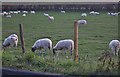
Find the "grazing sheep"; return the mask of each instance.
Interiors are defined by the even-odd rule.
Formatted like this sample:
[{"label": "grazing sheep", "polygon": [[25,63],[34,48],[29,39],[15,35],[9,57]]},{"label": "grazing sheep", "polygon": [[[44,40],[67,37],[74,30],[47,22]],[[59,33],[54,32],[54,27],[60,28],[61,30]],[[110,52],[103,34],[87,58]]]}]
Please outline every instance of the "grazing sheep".
[{"label": "grazing sheep", "polygon": [[35,50],[41,50],[43,48],[45,51],[53,49],[52,48],[52,41],[51,40],[47,38],[42,38],[44,39],[40,39],[36,41],[32,47],[31,51],[35,52]]},{"label": "grazing sheep", "polygon": [[15,11],[12,13],[17,14],[18,14],[18,11]]},{"label": "grazing sheep", "polygon": [[77,23],[78,21],[78,25],[83,24],[87,24],[87,21],[85,20],[78,20]]},{"label": "grazing sheep", "polygon": [[11,34],[10,36],[5,39],[3,43],[3,47],[9,47],[9,46],[13,47],[17,47],[18,41],[18,36],[15,34]]},{"label": "grazing sheep", "polygon": [[111,13],[111,16],[118,16],[118,13]]},{"label": "grazing sheep", "polygon": [[17,12],[20,13],[22,11],[18,10]]},{"label": "grazing sheep", "polygon": [[28,12],[29,11],[24,11],[22,12],[27,14]]},{"label": "grazing sheep", "polygon": [[11,14],[15,13],[13,11],[9,11],[10,15]]},{"label": "grazing sheep", "polygon": [[49,16],[49,14],[45,13],[44,12],[44,16]]},{"label": "grazing sheep", "polygon": [[81,17],[86,17],[88,15],[86,13],[82,13]]},{"label": "grazing sheep", "polygon": [[31,11],[31,14],[35,14],[35,11]]},{"label": "grazing sheep", "polygon": [[100,13],[98,12],[94,12],[94,15],[100,15]]},{"label": "grazing sheep", "polygon": [[64,39],[66,40],[62,40],[58,41],[58,42],[53,48],[53,53],[55,54],[57,50],[69,50],[72,57],[72,53],[74,49],[74,41],[70,39]]},{"label": "grazing sheep", "polygon": [[48,16],[48,20],[51,22],[54,21],[54,17],[52,16]]},{"label": "grazing sheep", "polygon": [[21,15],[24,17],[27,15],[25,14]]},{"label": "grazing sheep", "polygon": [[94,11],[92,11],[88,14],[93,15],[94,13]]},{"label": "grazing sheep", "polygon": [[98,12],[92,11],[88,14],[93,15],[100,15],[100,13]]},{"label": "grazing sheep", "polygon": [[4,16],[7,16],[9,13],[5,11],[1,14]]},{"label": "grazing sheep", "polygon": [[8,15],[5,17],[10,18],[11,18],[11,15]]},{"label": "grazing sheep", "polygon": [[65,13],[65,11],[61,11],[61,13]]},{"label": "grazing sheep", "polygon": [[109,13],[108,11],[107,15],[111,15],[110,11]]},{"label": "grazing sheep", "polygon": [[111,49],[113,54],[118,56],[118,52],[120,47],[120,43],[119,40],[112,40],[109,44],[109,48]]},{"label": "grazing sheep", "polygon": [[118,16],[119,13],[116,13],[108,12],[108,15],[111,16]]}]

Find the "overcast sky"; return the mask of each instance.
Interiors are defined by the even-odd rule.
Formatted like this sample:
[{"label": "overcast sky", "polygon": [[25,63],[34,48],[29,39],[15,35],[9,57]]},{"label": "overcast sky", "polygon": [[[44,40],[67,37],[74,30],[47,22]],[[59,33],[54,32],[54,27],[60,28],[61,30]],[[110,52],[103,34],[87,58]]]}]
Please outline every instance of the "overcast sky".
[{"label": "overcast sky", "polygon": [[1,2],[119,2],[119,0],[1,0]]}]

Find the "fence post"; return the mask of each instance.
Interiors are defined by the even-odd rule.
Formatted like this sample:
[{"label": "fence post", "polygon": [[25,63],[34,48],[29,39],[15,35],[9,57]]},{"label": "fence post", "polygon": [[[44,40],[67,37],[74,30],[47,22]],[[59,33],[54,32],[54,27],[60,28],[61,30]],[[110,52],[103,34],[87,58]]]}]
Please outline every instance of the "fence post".
[{"label": "fence post", "polygon": [[23,25],[21,24],[19,24],[20,37],[21,41],[22,52],[25,53],[25,48],[24,43],[25,45],[24,38],[23,29]]},{"label": "fence post", "polygon": [[74,55],[74,59],[77,64],[78,62],[78,24],[76,19],[74,22],[74,48],[75,50]]}]

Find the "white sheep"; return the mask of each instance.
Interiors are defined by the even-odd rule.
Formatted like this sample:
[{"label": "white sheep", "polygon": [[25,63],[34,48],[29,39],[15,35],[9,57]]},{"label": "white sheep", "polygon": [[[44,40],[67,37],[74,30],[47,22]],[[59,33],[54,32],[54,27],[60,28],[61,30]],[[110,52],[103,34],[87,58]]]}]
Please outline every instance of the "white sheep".
[{"label": "white sheep", "polygon": [[118,16],[119,13],[116,13],[108,12],[108,15],[111,16]]},{"label": "white sheep", "polygon": [[65,11],[61,11],[61,13],[65,13]]},{"label": "white sheep", "polygon": [[18,10],[17,12],[20,13],[22,11]]},{"label": "white sheep", "polygon": [[49,14],[45,13],[44,12],[44,16],[49,16]]},{"label": "white sheep", "polygon": [[17,47],[18,41],[18,36],[15,34],[11,34],[10,36],[5,39],[3,43],[3,47],[9,47],[9,46],[13,47]]},{"label": "white sheep", "polygon": [[93,15],[100,15],[100,13],[98,12],[92,11],[88,14]]},{"label": "white sheep", "polygon": [[11,14],[15,13],[13,11],[9,11],[10,15]]},{"label": "white sheep", "polygon": [[68,50],[69,50],[72,57],[72,53],[74,49],[74,41],[70,39],[64,39],[66,40],[62,40],[58,41],[58,42],[53,48],[53,53],[55,54],[57,50],[65,50],[63,51]]},{"label": "white sheep", "polygon": [[77,23],[78,21],[78,25],[83,24],[87,24],[87,21],[82,19],[83,20],[78,20]]},{"label": "white sheep", "polygon": [[94,12],[94,15],[100,15],[100,13],[98,12]]},{"label": "white sheep", "polygon": [[21,15],[24,17],[27,15],[25,14]]},{"label": "white sheep", "polygon": [[51,22],[54,21],[54,17],[52,16],[47,16],[49,21]]},{"label": "white sheep", "polygon": [[31,14],[35,14],[35,11],[31,11]]},{"label": "white sheep", "polygon": [[22,12],[27,14],[28,12],[29,11],[24,11]]},{"label": "white sheep", "polygon": [[36,41],[32,47],[31,51],[35,52],[35,50],[39,50],[44,49],[45,51],[53,49],[52,48],[52,41],[51,40],[47,38],[42,38],[44,39],[40,39]]},{"label": "white sheep", "polygon": [[88,14],[93,15],[94,13],[94,11],[92,11]]},{"label": "white sheep", "polygon": [[86,17],[88,15],[86,13],[82,13],[81,16],[82,17]]},{"label": "white sheep", "polygon": [[18,11],[15,11],[12,13],[17,14],[18,14]]},{"label": "white sheep", "polygon": [[111,15],[110,11],[109,13],[108,11],[107,15]]},{"label": "white sheep", "polygon": [[118,16],[118,13],[111,13],[111,16]]},{"label": "white sheep", "polygon": [[112,40],[111,42],[110,40],[109,47],[112,51],[113,54],[118,56],[118,52],[120,48],[120,44],[119,40]]},{"label": "white sheep", "polygon": [[9,18],[13,17],[10,15],[5,16],[8,18]]}]

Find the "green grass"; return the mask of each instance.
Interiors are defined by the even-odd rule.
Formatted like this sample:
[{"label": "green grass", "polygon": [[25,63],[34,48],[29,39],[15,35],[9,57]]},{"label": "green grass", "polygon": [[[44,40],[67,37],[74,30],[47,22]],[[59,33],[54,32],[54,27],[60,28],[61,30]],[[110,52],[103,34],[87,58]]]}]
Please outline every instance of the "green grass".
[{"label": "green grass", "polygon": [[[38,55],[38,52],[34,53],[31,52],[31,48],[35,41],[41,38],[47,37],[51,39],[53,42],[53,47],[59,40],[68,38],[74,40],[74,20],[79,19],[80,19],[81,12],[67,12],[63,14],[59,12],[48,11],[46,12],[55,17],[55,21],[51,23],[48,21],[47,17],[43,16],[43,12],[38,12],[34,15],[35,14],[29,14],[25,17],[22,17],[22,14],[16,15],[12,15],[12,18],[7,18],[3,17],[2,20],[2,41],[8,36],[12,33],[17,33],[19,36],[19,24],[23,24],[24,28],[24,35],[25,41],[26,53],[22,54],[20,39],[19,38],[18,48],[16,49],[13,48],[4,50],[4,52],[2,55],[3,60],[2,58],[3,67],[8,67],[18,69],[24,69],[34,71],[46,72],[63,74],[64,75],[84,75],[94,73],[98,67],[98,58],[101,54],[104,51],[109,51],[108,44],[112,39],[118,39],[118,17],[108,16],[107,17],[107,13],[103,12],[102,11],[100,16],[92,16],[88,15],[85,19],[87,19],[88,23],[89,24],[79,26],[79,39],[78,43],[79,49],[79,61],[77,65],[74,61],[69,59],[71,58],[66,58],[66,57],[64,53],[59,53],[58,57],[56,58],[53,57],[52,51],[47,51],[45,55],[44,56],[40,55]],[[111,70],[113,71],[108,73],[113,74],[118,71]],[[117,62],[117,57],[114,56],[114,58]],[[70,55],[68,51],[67,54],[70,57]]]}]

